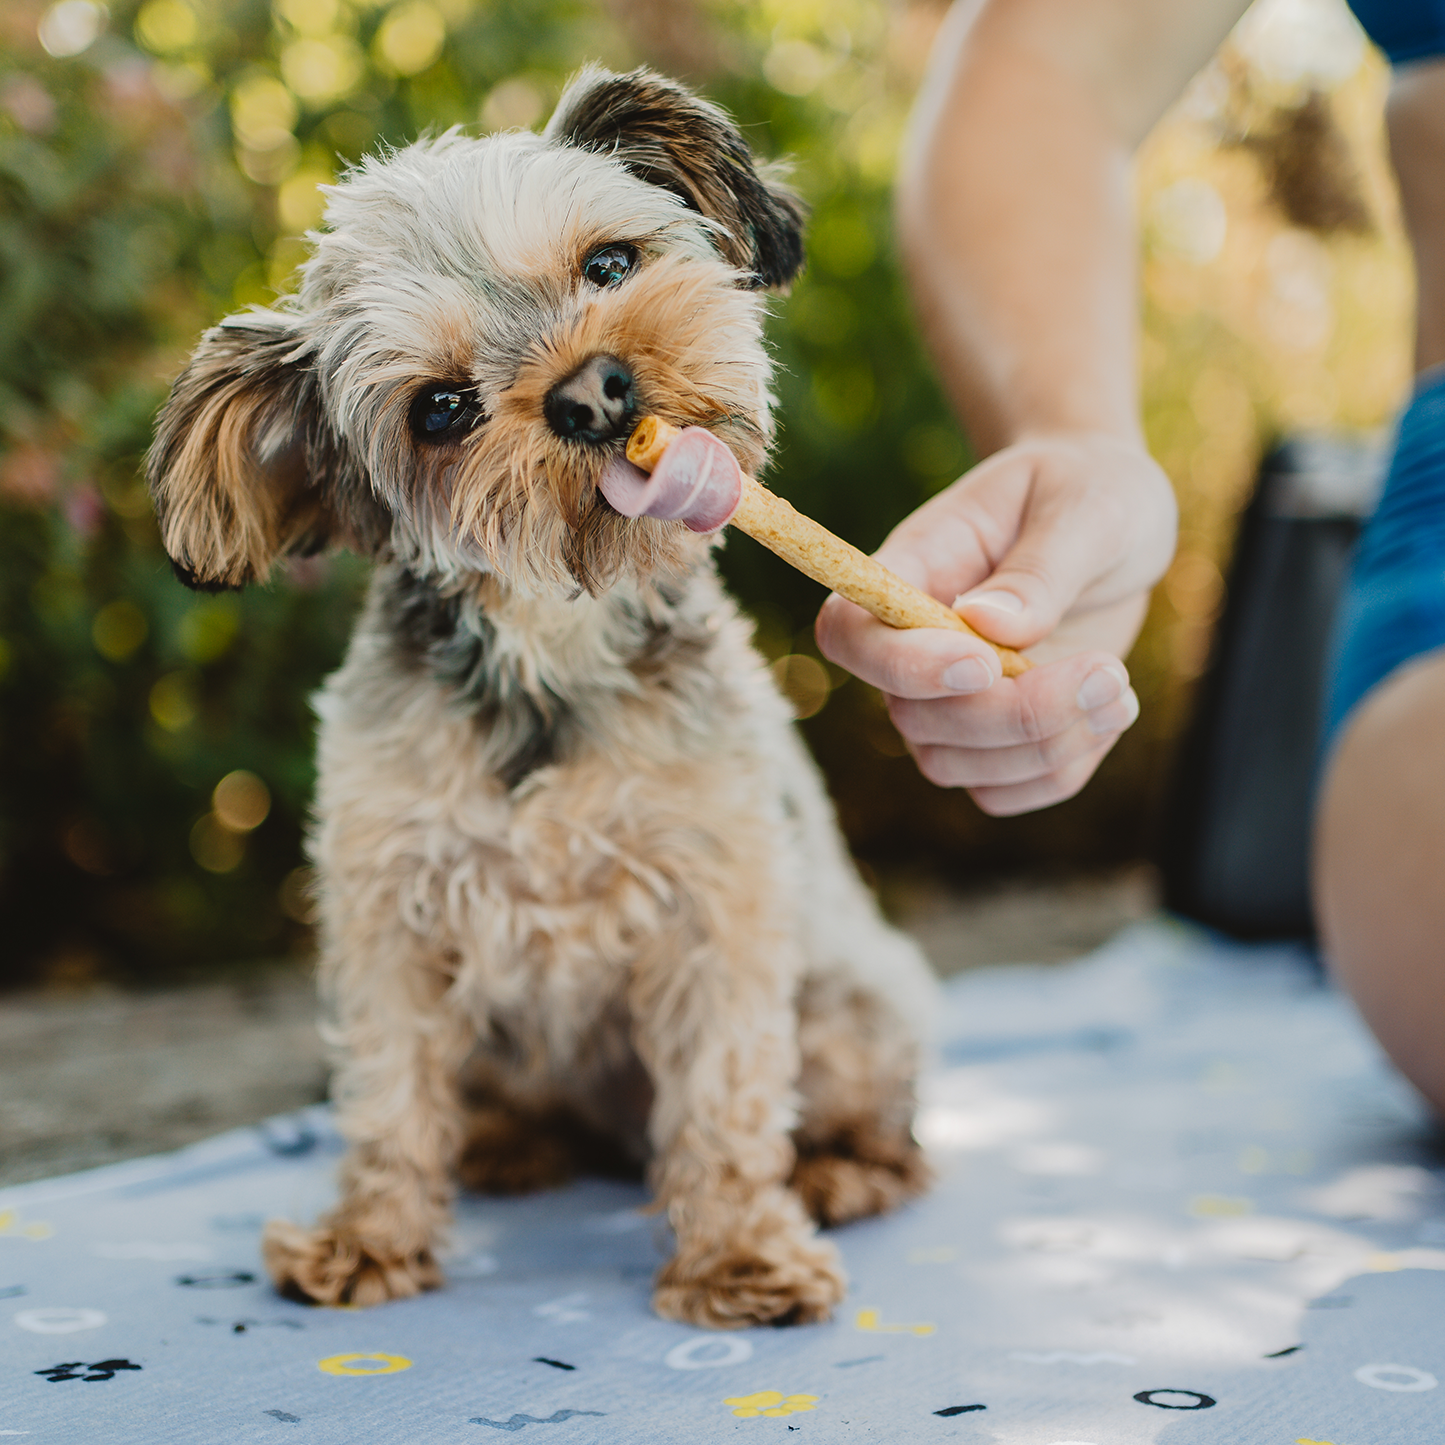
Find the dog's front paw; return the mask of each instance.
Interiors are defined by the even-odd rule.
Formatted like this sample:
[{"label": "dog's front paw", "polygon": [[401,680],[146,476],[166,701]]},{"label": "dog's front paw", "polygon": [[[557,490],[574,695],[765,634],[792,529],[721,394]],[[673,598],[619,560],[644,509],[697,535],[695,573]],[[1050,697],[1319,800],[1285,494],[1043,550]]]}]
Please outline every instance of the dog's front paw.
[{"label": "dog's front paw", "polygon": [[660,1271],[653,1301],[656,1311],[666,1318],[707,1328],[735,1329],[757,1324],[796,1324],[827,1320],[846,1292],[846,1279],[835,1247],[815,1239],[778,1240],[774,1247],[763,1250],[714,1251],[703,1257],[679,1255]]},{"label": "dog's front paw", "polygon": [[367,1306],[414,1295],[441,1286],[443,1277],[430,1252],[424,1249],[405,1256],[337,1227],[307,1230],[282,1219],[267,1223],[261,1243],[264,1263],[279,1292],[289,1298],[329,1305],[348,1304]]}]

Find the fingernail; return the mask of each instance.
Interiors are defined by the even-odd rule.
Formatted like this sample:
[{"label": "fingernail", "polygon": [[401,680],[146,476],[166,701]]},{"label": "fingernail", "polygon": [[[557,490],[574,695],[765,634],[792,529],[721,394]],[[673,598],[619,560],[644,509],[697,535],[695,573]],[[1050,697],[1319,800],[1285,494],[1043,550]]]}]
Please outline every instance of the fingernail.
[{"label": "fingernail", "polygon": [[1024,611],[1024,603],[1017,595],[999,590],[960,594],[953,603],[954,610],[967,606],[986,606],[1016,615]]},{"label": "fingernail", "polygon": [[1098,667],[1089,673],[1077,692],[1076,703],[1081,710],[1088,712],[1112,702],[1119,698],[1128,686],[1127,676],[1121,669],[1105,665]]},{"label": "fingernail", "polygon": [[1121,732],[1131,726],[1139,717],[1140,707],[1136,694],[1130,688],[1116,703],[1086,714],[1086,721],[1091,731],[1098,736],[1112,735]]},{"label": "fingernail", "polygon": [[944,686],[955,692],[970,693],[985,690],[996,680],[994,671],[982,658],[970,656],[961,659],[952,664],[942,673],[941,680]]}]

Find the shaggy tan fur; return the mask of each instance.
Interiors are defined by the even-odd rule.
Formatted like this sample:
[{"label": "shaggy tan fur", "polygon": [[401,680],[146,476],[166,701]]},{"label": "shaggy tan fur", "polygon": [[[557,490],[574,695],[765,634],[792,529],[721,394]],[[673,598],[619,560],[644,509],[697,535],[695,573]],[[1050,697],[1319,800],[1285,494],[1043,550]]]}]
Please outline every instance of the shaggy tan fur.
[{"label": "shaggy tan fur", "polygon": [[[281,1290],[320,1302],[368,1304],[434,1287],[455,1178],[500,1193],[556,1184],[575,1167],[645,1168],[677,1246],[657,1280],[655,1307],[668,1317],[721,1328],[826,1318],[846,1287],[836,1251],[814,1229],[894,1206],[927,1185],[910,1127],[932,982],[916,949],[882,921],[847,858],[818,775],[710,560],[714,542],[671,523],[621,519],[597,495],[596,478],[625,437],[567,441],[545,419],[548,395],[598,355],[626,364],[636,407],[715,429],[750,471],[761,466],[772,427],[757,285],[797,251],[797,205],[766,176],[721,170],[684,199],[638,174],[638,158],[679,137],[675,173],[695,177],[718,114],[656,76],[588,73],[565,95],[546,137],[442,138],[367,164],[336,191],[298,301],[233,319],[209,334],[162,417],[150,467],[169,549],[186,579],[203,586],[263,576],[276,555],[320,532],[373,552],[379,564],[345,664],[319,695],[319,779],[313,836],[337,1119],[350,1144],[337,1206],[315,1229],[274,1222],[265,1234],[266,1263]],[[456,437],[414,434],[413,402],[443,383],[471,400]],[[604,288],[586,280],[587,256],[615,242],[634,248],[636,269]],[[621,134],[641,95],[649,127],[640,153]]]}]

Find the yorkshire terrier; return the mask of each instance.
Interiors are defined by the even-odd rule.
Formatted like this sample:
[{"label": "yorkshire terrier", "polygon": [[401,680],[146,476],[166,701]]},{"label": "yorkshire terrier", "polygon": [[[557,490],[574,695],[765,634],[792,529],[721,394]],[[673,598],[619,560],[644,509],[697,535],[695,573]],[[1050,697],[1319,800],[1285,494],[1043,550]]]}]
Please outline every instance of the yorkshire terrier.
[{"label": "yorkshire terrier", "polygon": [[164,543],[183,582],[227,589],[265,578],[277,558],[340,543],[378,562],[347,659],[318,695],[319,778],[312,836],[338,1125],[349,1142],[338,1206],[313,1230],[273,1221],[263,1242],[270,1275],[293,1298],[369,1304],[435,1287],[454,1182],[492,1193],[554,1185],[605,1146],[645,1168],[676,1245],[655,1283],[654,1306],[665,1317],[713,1328],[825,1319],[846,1289],[837,1249],[814,1229],[886,1210],[924,1189],[929,1173],[911,1132],[921,1042],[932,1007],[931,976],[917,948],[883,921],[848,859],[820,778],[712,562],[717,536],[612,510],[596,483],[642,413],[713,430],[749,473],[762,467],[772,435],[763,292],[786,286],[802,266],[802,207],[721,111],[657,74],[587,69],[571,82],[543,134],[443,135],[362,163],[334,187],[297,296],[227,318],[203,337],[162,412],[147,467]]}]

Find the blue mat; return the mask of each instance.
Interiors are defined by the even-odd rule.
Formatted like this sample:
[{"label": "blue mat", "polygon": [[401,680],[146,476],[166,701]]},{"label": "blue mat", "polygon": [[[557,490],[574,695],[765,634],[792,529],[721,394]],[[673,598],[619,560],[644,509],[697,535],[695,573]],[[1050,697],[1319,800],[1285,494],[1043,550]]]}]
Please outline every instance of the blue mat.
[{"label": "blue mat", "polygon": [[223,1136],[177,1154],[0,1191],[0,1438],[106,1445],[240,1445],[280,1442],[476,1445],[521,1432],[545,1445],[743,1440],[1007,1442],[1011,1445],[1427,1445],[1445,1435],[1445,1190],[1427,1119],[1345,1005],[1291,950],[1228,948],[1166,924],[1147,924],[1070,967],[993,969],[950,985],[942,1057],[929,1079],[918,1129],[941,1168],[937,1189],[906,1212],[839,1231],[852,1293],[833,1324],[715,1336],[659,1320],[648,1309],[649,1280],[667,1248],[640,1189],[596,1181],[527,1199],[462,1201],[443,1292],[367,1311],[305,1308],[276,1298],[260,1275],[257,1232],[268,1214],[308,1219],[328,1204],[339,1146],[322,1109]]}]

